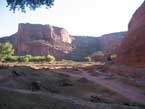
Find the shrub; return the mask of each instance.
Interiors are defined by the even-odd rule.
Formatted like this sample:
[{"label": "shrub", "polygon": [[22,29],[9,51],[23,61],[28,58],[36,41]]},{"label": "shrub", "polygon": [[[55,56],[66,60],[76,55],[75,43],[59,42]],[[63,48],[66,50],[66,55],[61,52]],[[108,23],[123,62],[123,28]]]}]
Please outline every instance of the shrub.
[{"label": "shrub", "polygon": [[45,61],[45,56],[37,56],[39,62],[41,62]]},{"label": "shrub", "polygon": [[35,57],[32,56],[29,61],[32,62],[38,62],[38,57],[35,56]]},{"label": "shrub", "polygon": [[8,56],[4,58],[4,61],[13,62],[17,62],[18,60],[18,56]]},{"label": "shrub", "polygon": [[29,58],[26,56],[19,56],[18,59],[19,62],[29,62]]},{"label": "shrub", "polygon": [[89,57],[85,57],[84,60],[84,61],[89,62],[93,61],[92,60],[91,57],[87,56]]},{"label": "shrub", "polygon": [[34,62],[40,62],[45,61],[45,57],[43,56],[32,56],[29,61]]},{"label": "shrub", "polygon": [[30,61],[32,57],[32,56],[33,55],[25,55],[25,57],[27,57]]},{"label": "shrub", "polygon": [[24,56],[7,56],[4,58],[3,59],[4,61],[11,62],[44,62],[45,61],[50,62],[54,62],[55,61],[55,57],[51,55],[45,56],[47,57],[43,56],[36,56],[26,55]]},{"label": "shrub", "polygon": [[55,57],[51,55],[49,55],[45,57],[45,60],[49,62],[54,62],[55,61]]}]

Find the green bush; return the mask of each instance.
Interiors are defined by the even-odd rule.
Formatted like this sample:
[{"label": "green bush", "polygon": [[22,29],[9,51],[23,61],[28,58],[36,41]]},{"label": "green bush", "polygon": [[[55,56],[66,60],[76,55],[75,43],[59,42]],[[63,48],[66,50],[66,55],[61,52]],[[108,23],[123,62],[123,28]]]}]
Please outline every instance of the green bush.
[{"label": "green bush", "polygon": [[6,56],[4,59],[3,57],[4,61],[9,62],[44,62],[45,61],[50,62],[54,62],[55,61],[55,57],[51,55],[45,56],[36,56],[27,55],[23,56]]},{"label": "green bush", "polygon": [[18,60],[18,56],[8,56],[4,58],[4,61],[9,62],[17,62]]},{"label": "green bush", "polygon": [[86,57],[85,56],[84,61],[89,62],[90,62],[92,61],[91,57]]},{"label": "green bush", "polygon": [[45,61],[45,57],[43,56],[32,56],[29,61],[34,62],[41,62]]},{"label": "green bush", "polygon": [[29,58],[26,56],[19,56],[18,59],[19,62],[29,62]]},{"label": "green bush", "polygon": [[32,56],[29,61],[32,62],[38,62],[39,60],[39,58],[35,56],[36,57]]},{"label": "green bush", "polygon": [[49,55],[45,57],[45,60],[48,62],[54,62],[55,61],[55,57],[51,55]]},{"label": "green bush", "polygon": [[27,57],[30,61],[32,57],[32,56],[33,55],[25,55],[25,57]]}]

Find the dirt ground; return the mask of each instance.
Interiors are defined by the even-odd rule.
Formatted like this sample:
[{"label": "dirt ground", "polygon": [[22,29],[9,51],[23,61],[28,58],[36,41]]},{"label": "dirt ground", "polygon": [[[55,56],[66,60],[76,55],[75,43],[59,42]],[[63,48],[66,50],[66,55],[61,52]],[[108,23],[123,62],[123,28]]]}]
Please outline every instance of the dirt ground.
[{"label": "dirt ground", "polygon": [[[145,82],[144,78],[139,76],[136,78],[133,76],[125,75],[127,70],[120,70],[120,66],[110,65],[105,65],[104,63],[94,62],[56,62],[54,63],[0,63],[0,109],[145,109]],[[123,73],[117,73],[116,74],[117,70]],[[141,69],[143,74],[145,70]],[[121,67],[121,69],[125,69],[125,67]]]}]

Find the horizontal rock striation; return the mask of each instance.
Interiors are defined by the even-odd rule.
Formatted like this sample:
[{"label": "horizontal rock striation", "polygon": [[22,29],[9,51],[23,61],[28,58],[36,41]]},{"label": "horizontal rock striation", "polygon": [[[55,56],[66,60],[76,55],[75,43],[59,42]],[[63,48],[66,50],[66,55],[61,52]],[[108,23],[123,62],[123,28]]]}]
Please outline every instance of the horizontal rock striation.
[{"label": "horizontal rock striation", "polygon": [[97,51],[102,51],[106,53],[110,53],[114,52],[114,47],[118,47],[116,46],[119,45],[123,37],[125,36],[126,32],[122,32],[107,34],[100,37],[82,36],[72,36],[63,28],[55,27],[55,26],[36,24],[31,24],[27,23],[25,24],[21,23],[18,28],[18,32],[13,35],[6,37],[0,38],[0,42],[11,42],[14,46],[15,51],[15,55],[25,55],[30,54],[34,56],[44,56],[49,55],[47,54],[53,55],[58,59],[65,59],[78,60],[82,60],[85,58],[84,57],[88,56]]},{"label": "horizontal rock striation", "polygon": [[[35,55],[39,56],[46,55],[50,54],[55,56],[59,58],[63,57],[65,55],[65,51],[72,49],[71,48],[70,44],[71,42],[71,38],[69,34],[65,29],[48,25],[34,24],[19,24],[19,26],[15,42],[15,52],[17,55],[21,55],[30,54],[35,56]],[[67,45],[67,47],[62,47],[62,45]],[[57,48],[56,45],[58,45],[59,46]],[[66,49],[69,48],[70,46],[70,49]],[[60,44],[61,47],[59,47]],[[56,43],[58,44],[55,44]]]}]

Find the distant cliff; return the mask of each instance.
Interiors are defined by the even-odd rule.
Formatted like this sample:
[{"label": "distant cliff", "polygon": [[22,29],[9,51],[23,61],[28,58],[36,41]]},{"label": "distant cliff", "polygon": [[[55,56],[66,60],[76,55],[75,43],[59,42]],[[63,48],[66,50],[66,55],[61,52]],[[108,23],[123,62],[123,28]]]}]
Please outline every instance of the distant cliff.
[{"label": "distant cliff", "polygon": [[101,48],[101,52],[102,51],[109,53],[116,52],[116,48],[117,50],[121,43],[121,41],[127,33],[128,32],[117,32],[115,33],[106,34],[100,37]]},{"label": "distant cliff", "polygon": [[119,32],[115,33],[112,33],[104,35],[99,37],[85,36],[72,36],[74,40],[72,41],[72,45],[74,49],[74,50],[70,52],[67,56],[68,58],[72,59],[81,60],[85,57],[97,51],[103,51],[105,53],[115,53],[116,51],[116,50],[120,44],[122,39],[123,39],[126,34],[126,32]]},{"label": "distant cliff", "polygon": [[121,44],[120,48],[118,52],[118,63],[122,64],[135,65],[139,65],[144,66],[145,64],[145,0],[142,5],[137,9],[132,18],[130,22],[129,21],[128,31],[127,35],[126,35]]},{"label": "distant cliff", "polygon": [[67,59],[78,60],[82,60],[84,57],[89,55],[97,51],[102,51],[110,53],[111,52],[114,50],[113,46],[119,45],[123,37],[125,36],[126,32],[121,32],[103,35],[102,37],[95,37],[87,36],[89,37],[83,36],[72,36],[63,28],[55,27],[55,26],[36,24],[31,24],[25,23],[27,24],[19,24],[18,31],[17,33],[11,36],[7,37],[0,38],[0,42],[7,42],[7,41],[11,42],[14,46],[16,55],[23,55],[30,54],[35,56],[36,55],[40,56],[45,55],[49,55],[47,54],[53,55],[58,59],[63,59],[63,58]]},{"label": "distant cliff", "polygon": [[93,53],[94,52],[98,51],[98,50],[100,51],[101,50],[99,38],[95,37],[87,36],[71,36],[75,39],[72,41],[72,45],[74,49],[74,50],[70,52],[67,56],[68,59],[79,60],[83,60],[83,58]]},{"label": "distant cliff", "polygon": [[70,44],[71,42],[71,38],[68,32],[63,28],[61,28],[53,26],[48,25],[34,24],[19,24],[18,32],[17,33],[16,38],[15,49],[15,53],[18,55],[23,55],[27,54],[36,55],[46,55],[50,54],[56,56],[57,58],[61,58],[65,56],[66,55],[65,51],[70,51],[72,49]]}]

